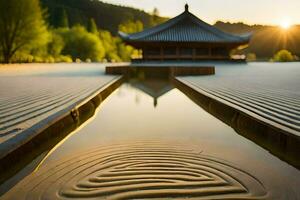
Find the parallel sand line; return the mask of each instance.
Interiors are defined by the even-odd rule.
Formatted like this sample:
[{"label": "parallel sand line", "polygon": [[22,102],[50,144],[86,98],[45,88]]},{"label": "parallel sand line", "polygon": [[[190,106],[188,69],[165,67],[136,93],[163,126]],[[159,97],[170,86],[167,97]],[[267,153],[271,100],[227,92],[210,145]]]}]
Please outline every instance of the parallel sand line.
[{"label": "parallel sand line", "polygon": [[[200,92],[202,91],[211,96],[211,98],[218,99],[222,100],[223,102],[227,102],[234,106],[238,110],[244,110],[255,115],[261,116],[259,117],[266,120],[262,120],[272,126],[276,125],[274,126],[281,129],[281,126],[284,131],[290,132],[296,135],[296,136],[300,136],[300,117],[299,113],[300,107],[295,99],[294,104],[295,105],[287,107],[289,108],[285,110],[284,102],[277,102],[276,99],[277,95],[273,94],[274,99],[272,101],[275,103],[270,103],[270,101],[264,102],[261,101],[265,95],[264,90],[260,91],[259,89],[256,93],[260,93],[260,100],[257,101],[255,96],[252,97],[253,93],[252,89],[245,89],[244,91],[240,91],[236,92],[236,88],[238,88],[241,86],[233,86],[231,85],[223,86],[221,90],[216,84],[208,86],[204,79],[201,83],[195,82],[186,78],[177,78],[177,80],[191,88],[199,91]],[[295,110],[288,114],[289,109]],[[272,121],[272,123],[268,123],[267,121]],[[280,107],[276,105],[282,105]],[[224,82],[223,85],[226,85]]]},{"label": "parallel sand line", "polygon": [[[231,85],[226,82],[224,82],[222,86],[218,86],[218,82],[217,80],[210,82],[204,77],[200,77],[196,78],[192,77],[177,77],[174,80],[174,85],[184,93],[197,104],[210,113],[231,127],[239,134],[254,142],[260,146],[266,149],[274,155],[299,169],[300,167],[299,157],[300,153],[299,149],[300,141],[300,133],[297,124],[290,123],[286,121],[284,116],[279,113],[275,115],[271,115],[262,111],[262,107],[257,105],[258,109],[251,106],[251,104],[246,105],[245,103],[225,96],[216,92],[210,88],[216,89],[217,88],[225,88],[235,96],[235,98],[240,98],[235,93],[235,88],[240,88],[245,84]],[[252,94],[252,90],[246,89],[241,93]],[[295,121],[299,123],[299,119],[298,115],[293,115]],[[261,97],[266,94],[261,93]],[[299,106],[295,106],[295,108],[300,108]],[[208,86],[208,82],[212,84]],[[244,102],[248,100],[244,98]],[[271,111],[267,110],[268,113]],[[279,118],[276,116],[280,115]]]},{"label": "parallel sand line", "polygon": [[[43,141],[33,141],[35,137],[42,135],[41,133],[45,132],[46,136],[41,136],[40,139],[44,139],[49,140],[49,133],[54,139],[58,137],[57,128],[61,128],[60,129],[61,134],[69,133],[69,131],[75,128],[86,120],[89,115],[93,114],[97,106],[112,92],[122,83],[124,79],[120,77],[116,77],[109,82],[104,85],[100,85],[97,90],[91,88],[88,93],[89,95],[74,102],[69,100],[68,106],[67,104],[64,109],[60,110],[55,109],[51,112],[49,117],[47,112],[45,113],[48,117],[41,121],[37,121],[33,119],[37,123],[33,127],[29,129],[23,130],[22,134],[15,135],[20,139],[16,140],[9,140],[1,144],[0,153],[1,164],[1,168],[5,166],[9,166],[8,161],[11,162],[17,157],[9,154],[16,154],[19,158],[24,157],[18,154],[23,154],[29,150],[29,146],[38,146]],[[39,115],[40,113],[35,114],[32,118]],[[35,151],[37,151],[36,147],[32,147]],[[66,124],[62,126],[65,122]],[[26,118],[27,116],[23,116]]]},{"label": "parallel sand line", "polygon": [[[7,104],[7,108],[1,111],[0,114],[1,114],[0,125],[1,132],[5,133],[5,129],[6,129],[12,126],[16,126],[29,119],[35,118],[43,114],[53,110],[53,108],[47,108],[52,105],[52,107],[57,108],[67,103],[71,103],[75,100],[86,96],[96,90],[99,86],[95,83],[87,86],[85,85],[81,88],[76,88],[70,89],[68,86],[64,91],[60,91],[53,93],[51,97],[49,97],[43,101],[41,101],[34,96],[30,99],[24,104],[24,102],[19,105],[15,105],[12,107],[8,101]],[[31,113],[32,113],[36,113],[32,118]],[[42,108],[48,109],[44,112]],[[23,120],[22,117],[26,117]],[[18,122],[14,122],[15,119]]]}]

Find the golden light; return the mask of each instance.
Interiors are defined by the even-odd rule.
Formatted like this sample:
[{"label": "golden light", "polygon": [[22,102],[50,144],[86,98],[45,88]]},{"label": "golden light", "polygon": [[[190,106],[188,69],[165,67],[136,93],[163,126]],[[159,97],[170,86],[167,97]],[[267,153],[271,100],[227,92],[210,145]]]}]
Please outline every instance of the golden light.
[{"label": "golden light", "polygon": [[285,30],[287,30],[291,27],[291,23],[290,20],[286,19],[284,20],[280,23],[280,27]]}]

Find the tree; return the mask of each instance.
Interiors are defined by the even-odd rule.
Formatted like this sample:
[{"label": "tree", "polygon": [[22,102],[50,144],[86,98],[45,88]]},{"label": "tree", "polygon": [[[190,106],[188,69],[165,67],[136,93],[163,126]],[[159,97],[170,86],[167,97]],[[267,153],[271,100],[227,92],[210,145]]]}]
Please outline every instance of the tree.
[{"label": "tree", "polygon": [[64,41],[61,35],[59,35],[55,30],[51,32],[51,39],[49,43],[48,44],[48,53],[53,56],[56,57],[60,56],[61,53],[65,45]]},{"label": "tree", "polygon": [[47,43],[47,36],[48,38],[47,28],[43,19],[43,13],[41,9],[39,4],[39,0],[0,0],[0,48],[3,59],[5,63],[9,63],[16,52],[24,48],[30,48],[30,46],[35,46],[42,43]]},{"label": "tree", "polygon": [[[121,42],[121,43],[118,44],[118,53],[120,58],[124,61],[129,61],[132,56],[136,56],[135,57],[139,56],[139,51],[138,51],[131,46],[127,45],[126,45]],[[138,20],[136,21],[128,21],[119,25],[119,31],[126,33],[134,33],[142,31],[144,27],[142,22]]]},{"label": "tree", "polygon": [[152,13],[153,16],[158,17],[159,15],[159,10],[156,8],[155,7]]},{"label": "tree", "polygon": [[287,50],[281,50],[275,54],[273,58],[274,61],[277,62],[289,62],[294,61],[294,57],[291,52],[290,52]]},{"label": "tree", "polygon": [[49,16],[49,22],[53,27],[57,27],[57,22],[58,10],[61,8],[65,8],[68,14],[69,18],[69,25],[78,24],[83,24],[87,25],[90,18],[94,18],[97,23],[98,27],[110,31],[113,35],[117,34],[119,24],[125,21],[132,20],[140,20],[147,28],[151,26],[151,20],[152,16],[146,12],[137,9],[126,7],[114,5],[97,0],[39,0],[42,2],[43,6],[48,8]]},{"label": "tree", "polygon": [[58,27],[70,28],[69,27],[69,22],[67,13],[65,9],[63,9],[58,23]]},{"label": "tree", "polygon": [[156,8],[154,8],[154,9],[151,16],[151,21],[150,22],[151,26],[154,26],[160,23],[159,10]]},{"label": "tree", "polygon": [[98,29],[94,19],[92,17],[89,21],[87,29],[90,33],[97,34],[98,34]]},{"label": "tree", "polygon": [[121,61],[121,60],[118,54],[118,50],[117,45],[118,40],[115,36],[114,38],[109,31],[101,30],[99,32],[99,37],[102,42],[105,49],[105,56],[106,60],[111,61]]},{"label": "tree", "polygon": [[119,31],[126,33],[133,33],[142,31],[144,27],[142,22],[138,20],[136,21],[127,21],[119,25]]},{"label": "tree", "polygon": [[247,59],[247,61],[256,61],[257,60],[256,55],[255,53],[248,53],[246,57]]},{"label": "tree", "polygon": [[97,36],[93,34],[88,32],[83,26],[78,25],[68,29],[64,28],[57,30],[57,33],[61,35],[63,39],[65,44],[63,49],[62,52],[63,55],[70,55],[75,59],[85,60],[90,59],[93,61],[101,61],[105,54],[105,50],[101,41]]},{"label": "tree", "polygon": [[151,14],[150,22],[150,26],[155,26],[163,23],[169,19],[161,17],[160,18],[160,14],[158,9],[156,8],[154,8],[153,12]]}]

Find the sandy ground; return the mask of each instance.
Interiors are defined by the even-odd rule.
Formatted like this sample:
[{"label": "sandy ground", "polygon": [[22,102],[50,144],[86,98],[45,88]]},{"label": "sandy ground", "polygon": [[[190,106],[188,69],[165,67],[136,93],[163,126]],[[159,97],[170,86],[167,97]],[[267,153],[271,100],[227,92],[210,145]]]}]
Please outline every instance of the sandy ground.
[{"label": "sandy ground", "polygon": [[104,86],[115,78],[115,76],[105,76],[105,66],[102,64],[21,64],[19,65],[0,65],[0,142],[2,148],[10,140],[16,140],[23,135],[21,134],[26,130],[38,124],[52,115],[86,98],[100,88]]},{"label": "sandy ground", "polygon": [[178,79],[186,82],[186,84],[198,89],[215,98],[231,103],[240,109],[250,113],[255,117],[259,116],[265,119],[266,122],[283,129],[296,135],[300,136],[300,63],[250,63],[246,65],[216,65],[216,76],[196,77],[182,77]]}]

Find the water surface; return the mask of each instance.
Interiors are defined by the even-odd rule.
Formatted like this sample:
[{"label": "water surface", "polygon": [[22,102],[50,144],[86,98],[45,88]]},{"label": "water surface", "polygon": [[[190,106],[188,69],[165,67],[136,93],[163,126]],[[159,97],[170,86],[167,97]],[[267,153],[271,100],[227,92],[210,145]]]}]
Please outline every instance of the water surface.
[{"label": "water surface", "polygon": [[73,133],[53,149],[40,164],[37,169],[13,188],[4,198],[18,197],[22,199],[51,199],[55,198],[64,199],[76,198],[97,199],[102,198],[115,199],[172,198],[235,199],[300,199],[298,187],[300,183],[300,174],[298,170],[274,156],[251,141],[237,134],[234,130],[205,111],[167,81],[161,80],[144,80],[142,81],[133,81],[124,84],[103,103],[95,116],[82,127]]}]

